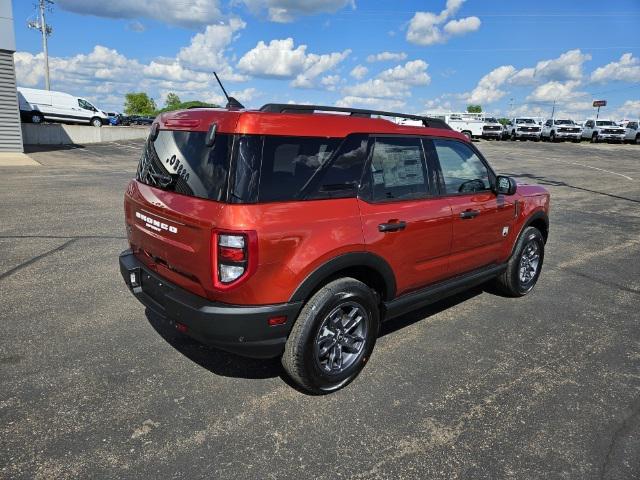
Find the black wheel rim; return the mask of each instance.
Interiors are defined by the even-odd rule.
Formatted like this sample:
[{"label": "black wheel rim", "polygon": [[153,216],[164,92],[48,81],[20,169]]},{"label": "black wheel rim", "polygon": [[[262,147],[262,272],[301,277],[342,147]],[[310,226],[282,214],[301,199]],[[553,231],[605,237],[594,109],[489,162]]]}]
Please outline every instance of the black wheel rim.
[{"label": "black wheel rim", "polygon": [[325,374],[334,375],[340,374],[353,365],[363,354],[368,332],[369,316],[364,307],[354,301],[348,301],[340,304],[331,310],[323,319],[318,330],[314,344],[314,357],[318,366]]},{"label": "black wheel rim", "polygon": [[524,247],[520,260],[519,267],[519,278],[521,285],[526,286],[530,285],[535,280],[540,264],[540,255],[541,251],[539,243],[535,240],[530,240]]}]

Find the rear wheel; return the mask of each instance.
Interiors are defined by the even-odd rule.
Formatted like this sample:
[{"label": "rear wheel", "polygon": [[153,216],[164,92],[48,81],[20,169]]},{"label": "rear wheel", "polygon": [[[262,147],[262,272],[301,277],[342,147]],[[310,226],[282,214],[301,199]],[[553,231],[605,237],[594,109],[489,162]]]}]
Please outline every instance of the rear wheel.
[{"label": "rear wheel", "polygon": [[305,304],[295,323],[287,341],[282,359],[282,363],[289,376],[303,389],[316,394],[328,393],[344,387],[354,379],[364,367],[373,349],[378,334],[379,322],[379,308],[373,291],[365,284],[352,278],[341,278],[324,286]]},{"label": "rear wheel", "polygon": [[516,244],[514,252],[507,265],[507,269],[497,279],[497,283],[500,290],[508,296],[517,297],[523,296],[530,292],[536,284],[540,274],[544,258],[544,239],[540,231],[534,227],[527,227],[520,236]]}]

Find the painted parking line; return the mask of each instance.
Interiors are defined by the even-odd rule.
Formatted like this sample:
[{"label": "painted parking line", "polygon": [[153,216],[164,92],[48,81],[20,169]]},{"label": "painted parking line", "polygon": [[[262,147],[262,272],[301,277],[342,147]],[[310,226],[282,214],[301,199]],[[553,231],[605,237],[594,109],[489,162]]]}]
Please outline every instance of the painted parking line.
[{"label": "painted parking line", "polygon": [[587,168],[596,170],[608,173],[614,175],[620,176],[628,180],[633,181],[633,178],[629,176],[619,173],[604,169],[587,165],[577,162],[568,162],[556,159],[557,162],[568,164],[581,166]]}]

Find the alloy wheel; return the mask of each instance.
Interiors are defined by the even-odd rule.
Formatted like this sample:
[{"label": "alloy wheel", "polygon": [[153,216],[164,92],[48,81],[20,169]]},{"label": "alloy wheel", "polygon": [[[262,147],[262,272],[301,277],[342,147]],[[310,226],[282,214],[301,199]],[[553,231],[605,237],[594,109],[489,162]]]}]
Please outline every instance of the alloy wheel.
[{"label": "alloy wheel", "polygon": [[364,351],[365,342],[369,321],[367,312],[362,305],[351,301],[341,303],[336,307],[323,319],[315,339],[315,359],[317,364],[323,372],[333,375],[341,373],[354,364]]}]

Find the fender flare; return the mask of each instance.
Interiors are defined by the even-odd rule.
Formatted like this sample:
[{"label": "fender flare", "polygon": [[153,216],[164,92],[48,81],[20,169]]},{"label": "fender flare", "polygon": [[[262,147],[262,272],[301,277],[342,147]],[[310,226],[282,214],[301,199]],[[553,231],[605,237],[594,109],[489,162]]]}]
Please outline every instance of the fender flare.
[{"label": "fender flare", "polygon": [[382,257],[370,252],[351,252],[336,256],[323,264],[310,273],[297,288],[294,292],[289,301],[293,302],[306,301],[314,290],[326,280],[338,272],[353,267],[367,267],[372,269],[379,273],[384,281],[386,294],[384,300],[390,300],[394,298],[396,293],[396,283],[395,276],[391,267]]},{"label": "fender flare", "polygon": [[538,210],[529,216],[523,224],[522,228],[520,230],[512,247],[510,256],[513,255],[516,246],[521,235],[523,231],[535,221],[541,219],[542,219],[545,224],[547,232],[547,237],[545,237],[545,243],[547,240],[549,228],[549,219],[547,214],[543,210]]}]

